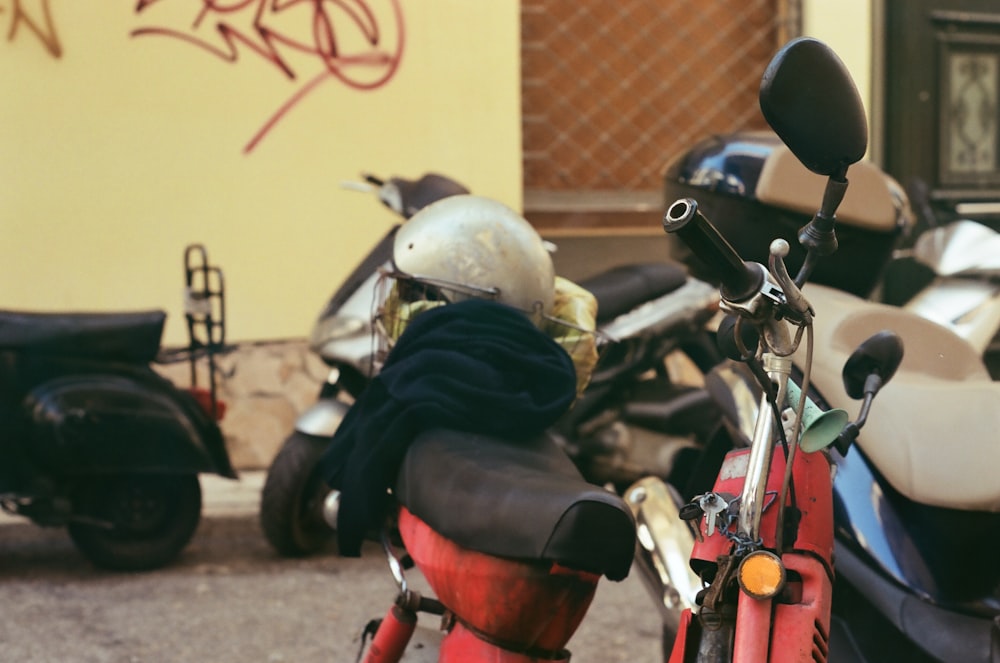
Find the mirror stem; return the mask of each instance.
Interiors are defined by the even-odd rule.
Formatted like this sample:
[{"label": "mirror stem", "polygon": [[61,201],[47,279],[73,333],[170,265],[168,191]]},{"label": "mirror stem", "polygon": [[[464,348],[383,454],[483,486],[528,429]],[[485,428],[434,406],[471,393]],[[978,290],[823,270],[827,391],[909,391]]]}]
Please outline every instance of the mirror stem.
[{"label": "mirror stem", "polygon": [[854,423],[859,430],[866,423],[875,395],[874,393],[867,393],[864,398],[857,418]]},{"label": "mirror stem", "polygon": [[795,279],[795,283],[800,287],[804,284],[813,269],[818,258],[832,254],[838,249],[838,242],[835,230],[835,214],[847,190],[848,182],[842,171],[830,177],[827,181],[821,206],[810,222],[799,231],[798,241],[807,251],[806,258]]},{"label": "mirror stem", "polygon": [[874,397],[874,393],[866,393],[856,421],[848,423],[841,432],[834,444],[835,448],[839,451],[842,456],[846,456],[850,448],[856,441],[860,431],[866,422]]},{"label": "mirror stem", "polygon": [[848,450],[856,439],[861,428],[865,425],[875,396],[882,387],[884,382],[879,374],[873,373],[867,377],[865,385],[865,395],[856,421],[849,423],[843,430],[835,443],[836,447],[841,454],[846,456]]},{"label": "mirror stem", "polygon": [[830,176],[827,181],[822,201],[820,210],[817,215],[828,218],[832,221],[835,217],[835,213],[843,199],[848,187],[848,181],[846,178],[846,171]]}]

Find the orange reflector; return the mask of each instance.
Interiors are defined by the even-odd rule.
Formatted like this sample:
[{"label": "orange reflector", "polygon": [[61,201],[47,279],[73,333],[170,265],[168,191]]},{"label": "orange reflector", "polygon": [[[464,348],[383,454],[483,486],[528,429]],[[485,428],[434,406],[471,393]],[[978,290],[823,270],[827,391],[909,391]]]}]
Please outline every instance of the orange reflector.
[{"label": "orange reflector", "polygon": [[740,564],[738,571],[738,580],[742,590],[750,596],[757,599],[767,599],[773,597],[783,588],[785,580],[785,570],[779,557],[768,551],[760,550],[749,554]]}]

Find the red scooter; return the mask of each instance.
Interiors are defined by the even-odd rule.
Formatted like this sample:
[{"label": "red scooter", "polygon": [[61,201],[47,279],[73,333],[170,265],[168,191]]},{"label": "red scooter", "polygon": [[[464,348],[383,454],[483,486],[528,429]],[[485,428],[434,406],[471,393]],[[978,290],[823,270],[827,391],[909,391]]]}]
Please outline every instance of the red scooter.
[{"label": "red scooter", "polygon": [[798,39],[782,49],[769,66],[761,86],[761,108],[770,124],[807,168],[828,178],[821,208],[798,235],[807,257],[794,280],[783,263],[790,247],[784,239],[771,242],[769,266],[744,261],[698,210],[696,201],[682,198],[669,207],[664,220],[665,231],[677,234],[699,258],[718,272],[722,285],[723,310],[731,315],[718,334],[730,357],[745,362],[763,390],[749,449],[737,449],[726,455],[713,488],[680,509],[679,516],[697,528],[689,565],[705,584],[692,607],[683,612],[670,662],[691,661],[827,661],[834,574],[833,496],[830,460],[824,450],[832,445],[845,454],[865,422],[874,396],[894,373],[902,358],[903,346],[897,334],[885,330],[864,341],[847,361],[843,371],[846,393],[864,402],[854,423],[843,410],[824,412],[808,398],[813,347],[812,322],[823,310],[814,310],[801,290],[819,259],[836,250],[835,211],[847,187],[847,169],[866,152],[867,133],[863,110],[851,79],[835,54],[817,40]]},{"label": "red scooter", "polygon": [[[436,660],[446,662],[532,663],[538,661],[570,661],[570,654],[564,648],[588,609],[602,575],[620,581],[628,572],[634,552],[635,526],[629,509],[617,495],[585,481],[563,451],[546,436],[513,447],[507,440],[440,429],[422,435],[410,446],[395,492],[401,504],[397,527],[407,553],[398,556],[388,538],[383,541],[399,591],[395,602],[377,628],[365,659],[367,663],[399,662],[416,627],[418,611],[441,615],[444,633]],[[414,563],[437,597],[427,598],[408,586],[403,569]]]},{"label": "red scooter", "polygon": [[[824,660],[830,618],[833,534],[830,466],[822,448],[831,444],[847,445],[864,423],[874,395],[893,373],[903,350],[894,334],[882,333],[862,344],[845,367],[850,392],[864,398],[861,415],[852,423],[844,413],[822,415],[808,398],[812,309],[800,290],[819,258],[835,250],[834,213],[846,188],[846,168],[863,156],[867,140],[864,116],[855,88],[839,59],[824,44],[803,38],[780,50],[764,76],[760,101],[766,118],[801,161],[830,180],[819,212],[800,237],[809,255],[794,281],[782,262],[789,246],[782,239],[773,243],[769,266],[743,262],[687,198],[674,203],[663,220],[666,231],[677,233],[721,277],[723,301],[734,322],[719,334],[759,378],[765,392],[751,449],[729,453],[713,489],[684,508],[680,514],[703,533],[690,558],[704,585],[694,610],[684,611],[671,661]],[[420,611],[441,615],[444,633],[436,658],[442,662],[526,663],[571,660],[565,646],[587,611],[601,575],[619,581],[628,573],[639,539],[639,553],[652,525],[637,491],[625,492],[639,515],[614,494],[586,483],[560,449],[545,438],[516,442],[439,428],[420,434],[409,446],[392,490],[399,507],[395,527],[406,554],[398,554],[391,534],[382,539],[400,592],[385,617],[371,628],[372,640],[365,653],[367,663],[394,663],[403,659]],[[422,596],[406,581],[405,570],[412,565],[422,573],[435,597]],[[805,355],[799,390],[790,379],[795,352]],[[792,403],[787,430],[778,425],[786,398]]]}]

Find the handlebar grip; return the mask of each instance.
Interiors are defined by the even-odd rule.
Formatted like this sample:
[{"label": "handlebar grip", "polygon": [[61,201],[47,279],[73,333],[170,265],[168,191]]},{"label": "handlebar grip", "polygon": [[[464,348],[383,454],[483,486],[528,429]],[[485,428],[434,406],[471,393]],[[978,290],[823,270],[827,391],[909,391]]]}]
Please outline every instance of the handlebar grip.
[{"label": "handlebar grip", "polygon": [[745,299],[759,290],[763,282],[763,272],[756,266],[743,260],[734,249],[699,210],[696,200],[688,198],[677,200],[668,208],[663,220],[663,227],[666,232],[678,235],[698,258],[706,264],[720,280],[722,287],[722,294],[727,299],[738,301]]}]

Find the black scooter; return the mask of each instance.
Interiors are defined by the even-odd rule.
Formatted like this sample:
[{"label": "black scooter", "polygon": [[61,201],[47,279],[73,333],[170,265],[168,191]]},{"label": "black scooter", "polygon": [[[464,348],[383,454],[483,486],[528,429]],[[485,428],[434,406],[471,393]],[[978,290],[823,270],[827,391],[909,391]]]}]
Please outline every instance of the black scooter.
[{"label": "black scooter", "polygon": [[[718,299],[716,288],[689,276],[681,265],[668,261],[616,267],[579,283],[598,298],[598,325],[604,344],[589,387],[568,415],[548,432],[590,482],[624,488],[641,477],[653,474],[672,481],[690,474],[690,465],[701,461],[697,443],[719,419],[716,407],[705,390],[673,382],[663,359],[676,349],[684,352],[703,373],[721,361],[705,327],[717,311]],[[261,499],[261,525],[267,539],[282,556],[301,556],[317,552],[334,533],[328,523],[336,521],[337,494],[330,491],[317,472],[316,463],[353,401],[379,369],[371,317],[381,268],[390,264],[396,227],[391,228],[336,291],[318,317],[310,339],[311,349],[332,369],[314,405],[302,413],[269,468]],[[414,180],[395,177],[385,180],[370,175],[356,187],[374,194],[405,221],[422,208],[447,196],[468,193],[468,189],[448,177],[431,173]]]},{"label": "black scooter", "polygon": [[[224,349],[225,325],[223,276],[219,269],[209,265],[205,248],[195,244],[185,250],[186,318],[190,341],[188,347],[170,352],[160,350],[166,315],[162,310],[116,313],[33,313],[0,311],[0,504],[7,513],[22,515],[43,526],[65,526],[78,549],[98,567],[115,570],[145,570],[162,566],[174,559],[192,538],[201,514],[200,472],[209,472],[236,479],[219,426],[225,407],[217,398],[215,355]],[[191,388],[180,388],[154,370],[153,362],[191,362]],[[208,386],[198,387],[198,359],[208,361]]]}]

